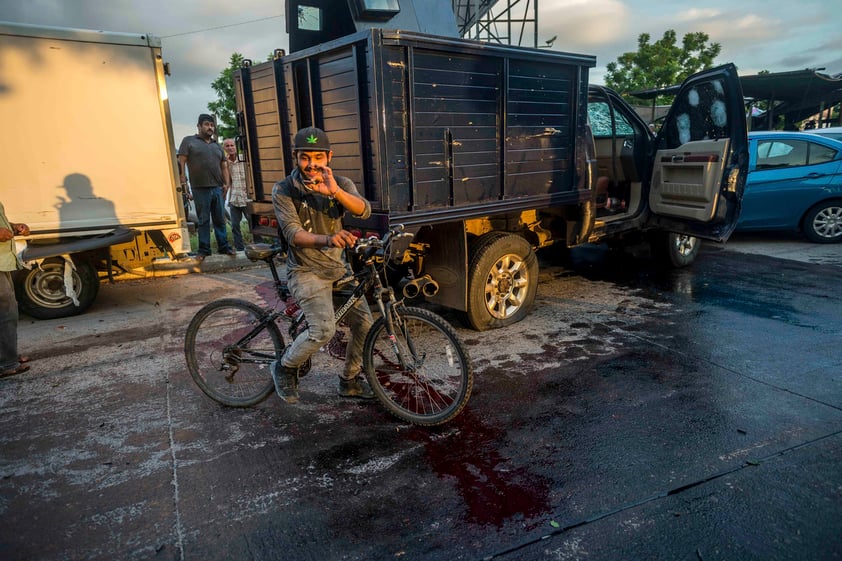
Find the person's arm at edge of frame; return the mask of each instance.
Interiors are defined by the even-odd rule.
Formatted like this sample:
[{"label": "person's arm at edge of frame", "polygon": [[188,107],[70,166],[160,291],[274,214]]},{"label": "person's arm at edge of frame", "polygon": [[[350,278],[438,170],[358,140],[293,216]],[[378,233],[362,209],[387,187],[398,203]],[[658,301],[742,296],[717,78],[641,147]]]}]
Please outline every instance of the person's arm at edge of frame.
[{"label": "person's arm at edge of frame", "polygon": [[184,190],[189,200],[193,200],[192,190],[188,184],[185,169],[187,163],[188,157],[185,155],[178,155],[177,157],[179,176],[180,184]]},{"label": "person's arm at edge of frame", "polygon": [[222,176],[223,177],[222,194],[223,200],[224,200],[231,186],[231,177],[229,169],[228,159],[223,149],[223,158],[220,163]]},{"label": "person's arm at edge of frame", "polygon": [[11,230],[4,228],[0,228],[0,242],[5,242],[11,240],[14,236],[19,235],[25,236],[30,234],[30,230],[27,224],[21,223],[17,223],[9,222],[10,227],[11,225]]}]

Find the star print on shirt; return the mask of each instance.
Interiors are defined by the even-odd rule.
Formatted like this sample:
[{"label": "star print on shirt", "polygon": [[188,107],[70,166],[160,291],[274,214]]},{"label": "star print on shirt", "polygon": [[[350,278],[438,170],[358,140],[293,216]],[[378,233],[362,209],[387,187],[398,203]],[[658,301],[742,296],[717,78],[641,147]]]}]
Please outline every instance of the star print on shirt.
[{"label": "star print on shirt", "polygon": [[301,205],[303,209],[307,210],[307,217],[302,226],[307,232],[312,232],[312,223],[310,218],[309,205],[306,200],[302,200]]}]

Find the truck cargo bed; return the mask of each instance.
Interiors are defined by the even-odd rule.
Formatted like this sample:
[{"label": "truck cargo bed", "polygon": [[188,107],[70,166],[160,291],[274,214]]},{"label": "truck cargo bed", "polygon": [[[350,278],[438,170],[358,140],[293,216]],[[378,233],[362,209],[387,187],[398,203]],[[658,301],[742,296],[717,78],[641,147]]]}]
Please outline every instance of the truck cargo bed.
[{"label": "truck cargo bed", "polygon": [[585,131],[588,69],[595,65],[595,57],[496,45],[406,32],[374,29],[243,69],[235,76],[243,133],[254,178],[250,186],[257,208],[271,200],[271,186],[292,170],[291,138],[300,127],[316,125],[329,133],[334,154],[331,166],[336,174],[352,178],[372,205],[374,220],[381,223],[432,224],[577,201],[574,139]]}]

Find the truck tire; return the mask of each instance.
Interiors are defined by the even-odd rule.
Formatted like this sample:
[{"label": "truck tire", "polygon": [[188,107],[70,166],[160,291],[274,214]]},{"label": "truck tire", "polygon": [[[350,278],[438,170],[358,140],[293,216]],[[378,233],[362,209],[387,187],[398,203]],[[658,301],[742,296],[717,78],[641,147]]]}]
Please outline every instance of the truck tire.
[{"label": "truck tire", "polygon": [[36,266],[29,270],[24,269],[15,273],[15,290],[20,310],[36,319],[53,319],[80,314],[90,306],[98,293],[99,285],[98,275],[92,266],[88,263],[74,260],[75,270],[71,273],[79,304],[78,306],[65,294],[64,275],[64,259],[57,257],[45,259],[40,267]]},{"label": "truck tire", "polygon": [[538,280],[538,263],[537,258],[529,242],[519,235],[493,232],[478,239],[471,251],[468,273],[468,310],[459,314],[460,321],[467,326],[480,331],[507,326],[522,320],[530,311],[536,296]]},{"label": "truck tire", "polygon": [[688,266],[694,262],[699,252],[701,244],[701,240],[693,236],[669,232],[659,232],[653,235],[651,242],[653,255],[661,264],[673,268],[682,268]]}]

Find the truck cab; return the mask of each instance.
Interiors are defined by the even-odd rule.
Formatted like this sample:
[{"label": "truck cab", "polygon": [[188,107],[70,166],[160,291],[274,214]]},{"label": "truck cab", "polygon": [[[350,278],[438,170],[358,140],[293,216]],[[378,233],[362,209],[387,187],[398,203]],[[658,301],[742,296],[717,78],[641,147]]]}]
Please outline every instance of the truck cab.
[{"label": "truck cab", "polygon": [[615,241],[646,231],[654,253],[674,267],[690,265],[699,251],[699,238],[723,242],[734,229],[747,173],[747,143],[745,121],[742,117],[743,99],[736,68],[732,65],[726,65],[693,75],[683,84],[658,134],[654,134],[638,114],[615,92],[605,87],[592,85],[589,89],[588,114],[597,162],[597,177],[594,184],[595,212],[593,227],[588,236],[588,242]]}]

